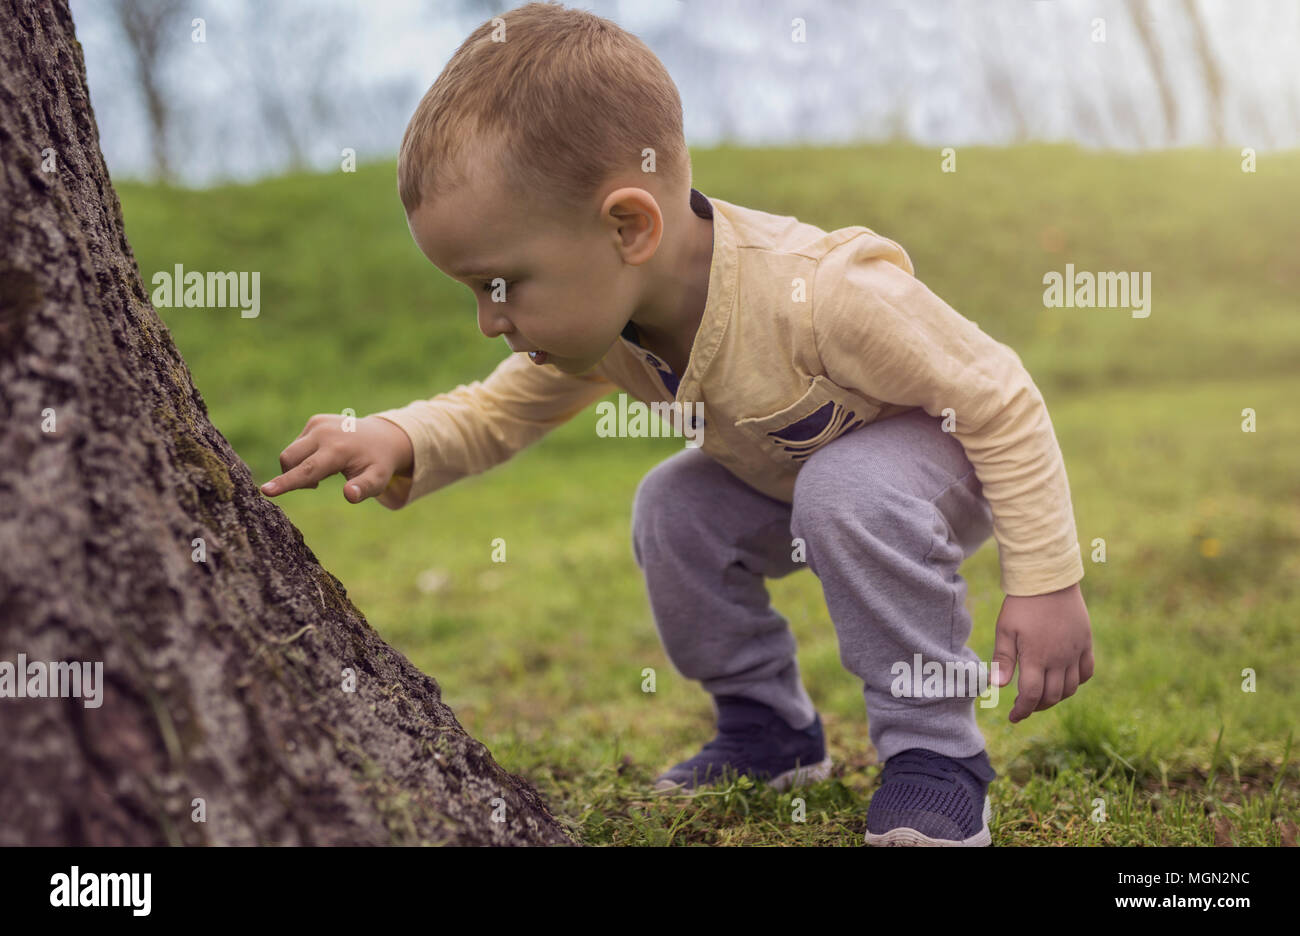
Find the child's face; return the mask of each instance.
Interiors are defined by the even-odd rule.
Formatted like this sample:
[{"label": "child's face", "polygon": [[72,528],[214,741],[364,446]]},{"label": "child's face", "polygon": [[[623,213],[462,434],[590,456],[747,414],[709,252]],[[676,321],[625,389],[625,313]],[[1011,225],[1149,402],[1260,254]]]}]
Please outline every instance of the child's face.
[{"label": "child's face", "polygon": [[[476,297],[479,328],[488,338],[503,337],[514,352],[546,351],[546,362],[571,375],[588,371],[603,358],[635,311],[640,283],[636,265],[629,265],[626,240],[632,238],[631,258],[638,259],[646,252],[635,245],[636,234],[621,234],[618,219],[600,219],[598,206],[585,218],[562,219],[545,214],[534,204],[509,193],[505,186],[482,171],[470,173],[465,185],[435,199],[427,199],[407,218],[412,235],[425,256],[444,273],[472,288]],[[505,280],[505,302],[494,301],[492,280],[499,276]]]}]

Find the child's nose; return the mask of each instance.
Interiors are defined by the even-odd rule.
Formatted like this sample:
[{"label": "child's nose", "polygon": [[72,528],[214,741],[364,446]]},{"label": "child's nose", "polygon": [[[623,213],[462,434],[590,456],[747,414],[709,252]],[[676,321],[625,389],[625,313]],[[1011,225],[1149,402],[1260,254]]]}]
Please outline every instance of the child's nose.
[{"label": "child's nose", "polygon": [[509,322],[500,312],[500,304],[489,302],[480,304],[478,314],[478,321],[481,332],[488,338],[494,338],[513,330]]}]

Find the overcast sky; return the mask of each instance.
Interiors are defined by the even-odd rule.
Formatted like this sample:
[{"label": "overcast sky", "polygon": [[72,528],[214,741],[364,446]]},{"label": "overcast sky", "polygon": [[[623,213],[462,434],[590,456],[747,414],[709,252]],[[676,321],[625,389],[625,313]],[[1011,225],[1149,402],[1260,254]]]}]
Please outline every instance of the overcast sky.
[{"label": "overcast sky", "polygon": [[[566,5],[592,10],[640,36],[664,61],[682,94],[688,144],[701,147],[723,141],[753,144],[866,141],[900,137],[935,146],[1039,140],[1074,140],[1090,146],[1130,148],[1211,143],[1214,124],[1204,65],[1184,0],[1149,0],[1142,6],[1177,111],[1172,137],[1149,49],[1139,39],[1128,0],[808,0],[590,0]],[[191,184],[285,172],[295,147],[310,167],[336,166],[342,146],[374,158],[393,155],[414,105],[470,30],[496,7],[472,0],[231,0],[182,6],[165,25],[160,82],[173,117],[166,150],[180,179]],[[1221,78],[1224,145],[1262,149],[1300,147],[1300,0],[1196,0],[1212,61]],[[104,149],[114,176],[147,176],[155,146],[129,51],[106,0],[71,0]],[[204,17],[206,42],[192,42],[192,19]],[[794,42],[795,18],[803,18],[806,42]]]}]

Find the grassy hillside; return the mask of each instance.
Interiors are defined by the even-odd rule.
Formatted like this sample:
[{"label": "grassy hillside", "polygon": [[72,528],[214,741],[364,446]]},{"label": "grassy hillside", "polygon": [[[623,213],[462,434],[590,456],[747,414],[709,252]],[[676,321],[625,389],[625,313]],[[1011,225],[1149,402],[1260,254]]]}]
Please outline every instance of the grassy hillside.
[{"label": "grassy hillside", "polygon": [[[1257,174],[1243,174],[1235,151],[1101,154],[1060,146],[960,150],[957,173],[943,173],[935,150],[894,147],[695,151],[694,185],[708,195],[831,228],[862,224],[903,244],[923,282],[988,333],[1014,347],[1044,392],[1065,455],[1085,561],[1104,538],[1106,562],[1088,562],[1083,588],[1093,623],[1097,673],[1074,697],[1013,727],[1006,720],[1015,693],[1004,691],[998,709],[976,709],[999,780],[993,784],[995,843],[1261,843],[1294,840],[1300,790],[1289,734],[1300,706],[1300,487],[1296,481],[1300,380],[1300,216],[1300,153],[1261,156]],[[378,631],[442,683],[445,700],[508,768],[529,775],[585,840],[603,843],[859,843],[876,774],[858,681],[844,670],[817,581],[810,571],[768,583],[776,607],[792,620],[806,683],[824,718],[837,771],[807,794],[808,823],[790,822],[789,796],[735,786],[718,796],[651,802],[641,785],[713,736],[711,704],[700,688],[675,673],[660,645],[630,544],[631,495],[646,470],[680,449],[680,439],[598,439],[590,410],[503,466],[443,489],[399,512],[344,500],[339,477],[277,499]],[[145,281],[170,268],[261,271],[261,315],[244,320],[237,309],[160,309],[219,427],[262,482],[279,472],[278,455],[314,412],[376,412],[484,376],[509,350],[478,332],[472,296],[427,263],[407,233],[390,163],[347,174],[297,176],[201,192],[121,185],[127,231]],[[1078,270],[1151,272],[1151,316],[1141,320],[1120,309],[1044,309],[1042,275],[1069,262]],[[996,548],[991,541],[963,567],[976,624],[970,645],[987,660],[1000,604]],[[506,538],[508,562],[490,562],[493,538]],[[641,693],[641,670],[656,669],[658,692]],[[1106,799],[1107,822],[1089,822],[1096,796]],[[1241,411],[1255,409],[1259,431],[1241,432]],[[1256,671],[1257,692],[1241,691],[1244,668]]]}]

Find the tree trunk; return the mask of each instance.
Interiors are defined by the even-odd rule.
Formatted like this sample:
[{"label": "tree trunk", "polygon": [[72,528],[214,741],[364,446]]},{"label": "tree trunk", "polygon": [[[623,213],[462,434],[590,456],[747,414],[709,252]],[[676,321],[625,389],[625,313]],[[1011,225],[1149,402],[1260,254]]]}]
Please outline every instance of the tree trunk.
[{"label": "tree trunk", "polygon": [[[278,507],[259,493],[248,468],[208,419],[205,405],[141,281],[100,149],[80,49],[65,0],[0,0],[0,424],[0,844],[572,844],[530,784],[502,770],[441,701],[439,685],[379,638]],[[56,673],[55,663],[102,663],[97,706],[93,678],[78,689],[66,669],[42,691],[41,672]]]}]

